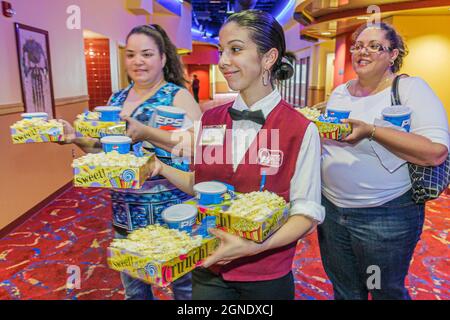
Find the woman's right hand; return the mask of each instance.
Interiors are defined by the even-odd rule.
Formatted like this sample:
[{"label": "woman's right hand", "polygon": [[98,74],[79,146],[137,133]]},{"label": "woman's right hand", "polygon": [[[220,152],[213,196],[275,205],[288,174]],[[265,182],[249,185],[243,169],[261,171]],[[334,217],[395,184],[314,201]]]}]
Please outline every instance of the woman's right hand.
[{"label": "woman's right hand", "polygon": [[73,127],[68,121],[61,119],[57,119],[57,121],[63,125],[64,138],[64,142],[59,143],[62,144],[69,144],[73,143],[76,137],[76,133],[74,128]]}]

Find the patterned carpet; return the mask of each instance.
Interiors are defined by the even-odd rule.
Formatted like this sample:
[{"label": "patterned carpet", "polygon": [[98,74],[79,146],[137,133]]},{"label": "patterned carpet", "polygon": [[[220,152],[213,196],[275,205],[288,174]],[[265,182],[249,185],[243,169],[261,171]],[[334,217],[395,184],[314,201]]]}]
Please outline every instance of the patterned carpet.
[{"label": "patterned carpet", "polygon": [[[112,238],[110,201],[108,192],[101,189],[83,189],[71,188],[50,205],[37,213],[25,223],[0,241],[0,300],[11,299],[78,299],[83,300],[106,299],[123,299],[123,290],[118,273],[107,268],[105,250]],[[449,255],[450,205],[450,195],[446,194],[428,204],[424,232],[417,248],[407,281],[413,299],[450,299]],[[333,299],[331,285],[322,267],[315,233],[299,243],[294,266],[297,299]],[[79,267],[81,276],[80,289],[67,289],[66,282],[73,268]],[[156,296],[160,299],[171,299],[170,290],[156,289]]]}]

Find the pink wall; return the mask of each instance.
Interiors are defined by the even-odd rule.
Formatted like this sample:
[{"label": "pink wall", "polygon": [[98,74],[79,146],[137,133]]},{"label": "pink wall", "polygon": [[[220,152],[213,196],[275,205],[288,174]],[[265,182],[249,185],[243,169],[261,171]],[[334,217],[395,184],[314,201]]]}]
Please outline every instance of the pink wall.
[{"label": "pink wall", "polygon": [[334,87],[335,87],[357,77],[352,67],[351,56],[349,49],[352,43],[351,36],[352,33],[346,33],[336,37],[336,41],[334,78]]}]

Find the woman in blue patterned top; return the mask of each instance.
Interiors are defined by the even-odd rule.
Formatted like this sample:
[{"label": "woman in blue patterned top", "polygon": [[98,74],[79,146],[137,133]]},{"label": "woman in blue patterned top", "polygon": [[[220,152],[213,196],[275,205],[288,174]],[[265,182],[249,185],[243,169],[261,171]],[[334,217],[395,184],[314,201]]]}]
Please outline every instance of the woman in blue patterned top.
[{"label": "woman in blue patterned top", "polygon": [[[121,118],[127,121],[128,125],[127,134],[135,141],[147,141],[155,146],[171,152],[179,143],[170,132],[150,127],[148,125],[154,110],[159,106],[174,106],[184,110],[188,119],[192,122],[200,119],[201,113],[199,106],[191,95],[185,88],[186,81],[183,76],[183,68],[175,47],[163,29],[157,25],[145,25],[134,28],[127,37],[126,56],[125,61],[127,72],[132,82],[127,88],[113,94],[110,99],[109,105],[122,107]],[[125,225],[129,212],[134,217],[135,221],[131,221],[134,227],[144,227],[149,224],[159,222],[154,216],[159,214],[166,207],[184,200],[185,194],[175,188],[164,179],[153,181],[148,180],[142,189],[136,192],[130,191],[112,190],[111,194],[115,219],[122,219]],[[125,290],[125,299],[153,299],[151,286],[147,284],[122,273],[121,277]],[[102,151],[99,139],[75,137],[75,132],[72,126],[66,121],[60,120],[64,125],[66,143],[73,143],[79,146],[83,151],[93,153]],[[173,283],[173,288],[175,299],[191,299],[191,282],[190,274],[179,279]],[[115,220],[116,238],[126,237],[128,228],[121,228]],[[185,149],[189,150],[193,133],[193,127],[180,135],[190,142]],[[162,199],[156,206],[152,201],[160,195]],[[179,156],[184,155],[179,151],[174,151]]]}]

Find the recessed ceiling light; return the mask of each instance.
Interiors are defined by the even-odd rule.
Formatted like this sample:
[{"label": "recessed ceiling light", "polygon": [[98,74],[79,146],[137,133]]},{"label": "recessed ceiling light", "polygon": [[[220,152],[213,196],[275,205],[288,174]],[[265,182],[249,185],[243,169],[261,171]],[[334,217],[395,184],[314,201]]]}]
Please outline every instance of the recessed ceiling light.
[{"label": "recessed ceiling light", "polygon": [[371,18],[368,16],[359,16],[355,19],[362,20],[368,20]]},{"label": "recessed ceiling light", "polygon": [[321,35],[330,35],[333,33],[329,32],[321,32]]}]

